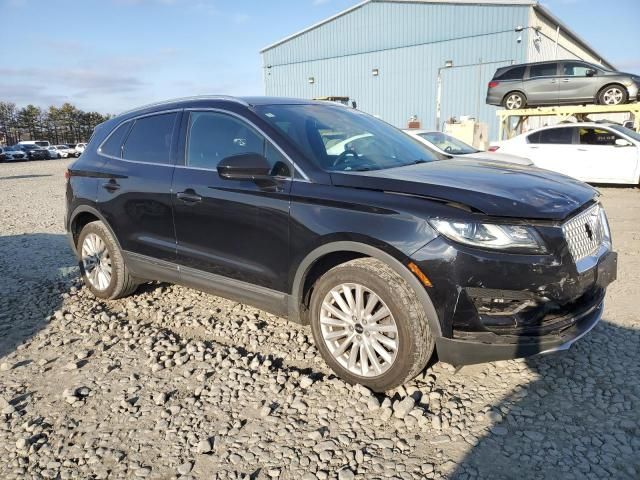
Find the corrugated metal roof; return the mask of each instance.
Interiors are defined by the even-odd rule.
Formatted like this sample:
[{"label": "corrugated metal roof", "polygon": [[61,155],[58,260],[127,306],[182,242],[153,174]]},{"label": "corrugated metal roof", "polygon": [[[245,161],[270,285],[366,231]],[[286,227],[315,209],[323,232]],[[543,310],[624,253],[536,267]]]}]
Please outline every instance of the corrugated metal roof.
[{"label": "corrugated metal roof", "polygon": [[610,68],[614,69],[613,65],[609,62],[584,40],[574,32],[570,28],[536,0],[363,0],[355,5],[336,14],[263,48],[260,53],[264,52],[278,46],[336,19],[352,12],[370,3],[378,2],[383,3],[416,3],[478,5],[530,6],[532,7],[542,15],[546,17],[552,22],[557,25],[577,43],[581,45],[593,55],[601,59],[602,63]]},{"label": "corrugated metal roof", "polygon": [[353,6],[297,32],[282,39],[261,49],[259,53],[262,53],[314,29],[319,27],[351,12],[358,9],[367,4],[375,2],[386,3],[426,3],[449,4],[484,5],[503,5],[508,6],[512,5],[521,6],[532,6],[537,4],[537,0],[364,0]]},{"label": "corrugated metal roof", "polygon": [[574,32],[557,17],[550,12],[550,11],[537,2],[533,7],[539,13],[548,18],[551,22],[560,27],[561,31],[569,35],[574,41],[582,46],[593,55],[601,60],[603,65],[611,69],[615,70],[614,66],[595,50],[585,41]]}]

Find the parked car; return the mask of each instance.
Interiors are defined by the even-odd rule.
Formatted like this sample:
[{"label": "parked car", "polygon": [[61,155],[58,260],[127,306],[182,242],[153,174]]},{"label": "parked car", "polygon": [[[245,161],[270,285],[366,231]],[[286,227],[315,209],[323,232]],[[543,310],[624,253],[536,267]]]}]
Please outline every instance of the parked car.
[{"label": "parked car", "polygon": [[58,146],[48,146],[50,147],[46,147],[48,152],[48,158],[53,159],[67,158],[68,154],[64,151],[58,148]]},{"label": "parked car", "polygon": [[42,147],[46,147],[50,146],[50,142],[48,141],[41,140],[38,140],[34,141],[21,141],[16,145],[34,145]]},{"label": "parked car", "polygon": [[83,153],[86,147],[86,143],[77,143],[75,147],[75,156],[78,157]]},{"label": "parked car", "polygon": [[[565,349],[595,326],[601,316],[606,288],[616,275],[616,262],[606,216],[595,189],[581,182],[548,170],[505,163],[458,159],[436,153],[390,125],[367,114],[328,103],[294,99],[207,97],[166,102],[127,112],[98,126],[83,155],[67,169],[66,226],[86,287],[98,298],[113,299],[131,295],[142,282],[156,280],[178,283],[247,303],[310,326],[319,352],[334,371],[348,381],[362,383],[375,390],[388,390],[411,379],[423,369],[435,350],[442,361],[457,365],[505,359]],[[326,138],[370,135],[365,154],[351,147],[336,155],[327,153]]]},{"label": "parked car", "polygon": [[463,158],[506,162],[523,165],[532,165],[532,161],[526,158],[513,155],[482,151],[475,148],[445,133],[434,131],[415,129],[406,129],[405,132],[430,148],[435,150],[442,154],[457,156]]},{"label": "parked car", "polygon": [[508,110],[533,106],[567,104],[583,104],[594,103],[606,105],[616,105],[638,100],[640,85],[640,76],[633,74],[607,70],[601,66],[577,60],[561,60],[563,61],[542,62],[514,65],[497,69],[492,80],[488,84],[486,104],[504,106]]},{"label": "parked car", "polygon": [[493,143],[491,149],[496,151],[526,156],[532,160],[536,166],[565,174],[586,182],[621,184],[640,184],[640,134],[616,124],[606,124],[590,122],[569,123],[546,127],[528,132],[505,141]]},{"label": "parked car", "polygon": [[57,149],[65,154],[64,158],[75,155],[75,147],[73,147],[73,148],[66,144],[62,144],[60,145],[56,145]]},{"label": "parked car", "polygon": [[18,144],[14,147],[23,151],[27,156],[29,160],[43,160],[49,158],[49,154],[48,150],[44,147],[39,146],[35,144],[29,143],[27,144]]},{"label": "parked car", "polygon": [[0,162],[24,161],[28,159],[27,154],[21,150],[14,147],[8,146],[0,147]]}]

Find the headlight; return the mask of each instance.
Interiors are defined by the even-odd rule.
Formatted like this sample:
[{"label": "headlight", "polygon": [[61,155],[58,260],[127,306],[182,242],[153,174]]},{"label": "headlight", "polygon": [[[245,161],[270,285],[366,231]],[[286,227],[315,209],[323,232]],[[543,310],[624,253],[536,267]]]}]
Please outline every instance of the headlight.
[{"label": "headlight", "polygon": [[609,242],[610,246],[612,243],[610,229],[608,221],[604,208],[600,205],[599,211],[602,233],[605,240]]},{"label": "headlight", "polygon": [[504,225],[484,223],[450,221],[437,219],[430,222],[438,232],[448,238],[457,242],[477,247],[507,251],[519,251],[523,253],[546,253],[546,249],[544,243],[535,230],[531,227],[516,225]]}]

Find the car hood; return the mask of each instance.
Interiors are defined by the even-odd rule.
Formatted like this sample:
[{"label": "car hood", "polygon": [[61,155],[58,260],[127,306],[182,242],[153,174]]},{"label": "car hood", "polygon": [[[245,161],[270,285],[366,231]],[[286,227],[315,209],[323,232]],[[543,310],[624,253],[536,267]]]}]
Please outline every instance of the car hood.
[{"label": "car hood", "polygon": [[598,195],[597,191],[587,184],[557,173],[533,167],[505,163],[464,160],[458,156],[450,159],[369,172],[331,172],[333,185],[340,186],[362,188],[423,196],[444,201],[463,204],[492,216],[511,217],[525,219],[563,220],[574,211]]}]

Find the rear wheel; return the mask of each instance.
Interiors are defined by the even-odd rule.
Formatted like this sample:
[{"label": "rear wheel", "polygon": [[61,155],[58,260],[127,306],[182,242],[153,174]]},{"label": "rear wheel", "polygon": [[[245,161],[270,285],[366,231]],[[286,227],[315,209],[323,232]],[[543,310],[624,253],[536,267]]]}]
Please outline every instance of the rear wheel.
[{"label": "rear wheel", "polygon": [[101,221],[96,221],[87,224],[82,230],[78,238],[77,249],[81,274],[85,284],[96,297],[107,299],[117,299],[128,295],[134,292],[138,285],[127,269],[121,252],[109,229]]},{"label": "rear wheel", "polygon": [[599,94],[598,99],[599,103],[603,105],[617,105],[626,103],[628,99],[628,95],[626,90],[624,87],[617,85],[610,85],[601,90]]},{"label": "rear wheel", "polygon": [[511,92],[504,97],[503,103],[504,107],[508,110],[513,110],[523,108],[526,106],[526,99],[523,93],[517,92]]},{"label": "rear wheel", "polygon": [[341,377],[350,383],[360,383],[376,391],[389,390],[412,379],[424,368],[433,352],[434,342],[425,313],[413,290],[403,279],[384,263],[370,258],[361,258],[339,265],[325,274],[315,285],[311,300],[311,325],[316,345],[328,365]]}]

